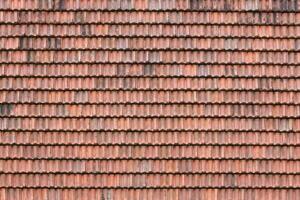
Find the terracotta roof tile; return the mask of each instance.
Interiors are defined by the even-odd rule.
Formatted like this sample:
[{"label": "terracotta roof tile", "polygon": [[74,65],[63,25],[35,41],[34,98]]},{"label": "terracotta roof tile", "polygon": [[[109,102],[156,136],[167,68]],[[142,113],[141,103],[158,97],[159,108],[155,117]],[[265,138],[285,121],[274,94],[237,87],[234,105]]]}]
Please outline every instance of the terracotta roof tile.
[{"label": "terracotta roof tile", "polygon": [[0,5],[0,200],[35,199],[55,199],[64,200],[77,199],[122,200],[158,199],[167,200],[197,199],[220,200],[234,199],[247,200],[297,200],[300,195],[300,38],[300,5],[298,0],[240,0],[236,1],[220,0],[58,0],[43,1],[35,0],[3,0]]}]

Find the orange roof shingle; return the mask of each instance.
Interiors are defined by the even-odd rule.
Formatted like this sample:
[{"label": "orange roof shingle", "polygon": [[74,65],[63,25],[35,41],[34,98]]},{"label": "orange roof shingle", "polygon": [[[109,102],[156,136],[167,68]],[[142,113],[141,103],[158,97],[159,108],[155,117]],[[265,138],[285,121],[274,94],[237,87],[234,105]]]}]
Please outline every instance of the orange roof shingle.
[{"label": "orange roof shingle", "polygon": [[2,0],[0,7],[0,200],[35,199],[51,199],[68,200],[75,199],[120,200],[156,199],[169,200],[196,199],[219,200],[233,199],[248,200],[298,200],[300,192],[300,2],[296,0],[159,0],[52,0],[48,1],[30,0]]}]

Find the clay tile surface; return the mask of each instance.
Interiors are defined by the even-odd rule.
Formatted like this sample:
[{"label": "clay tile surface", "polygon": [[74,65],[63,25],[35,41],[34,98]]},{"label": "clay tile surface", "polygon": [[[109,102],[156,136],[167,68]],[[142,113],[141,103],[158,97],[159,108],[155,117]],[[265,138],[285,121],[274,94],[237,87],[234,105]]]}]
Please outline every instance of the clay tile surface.
[{"label": "clay tile surface", "polygon": [[300,1],[295,0],[48,0],[0,0],[0,200],[160,200],[299,200],[300,194]]}]

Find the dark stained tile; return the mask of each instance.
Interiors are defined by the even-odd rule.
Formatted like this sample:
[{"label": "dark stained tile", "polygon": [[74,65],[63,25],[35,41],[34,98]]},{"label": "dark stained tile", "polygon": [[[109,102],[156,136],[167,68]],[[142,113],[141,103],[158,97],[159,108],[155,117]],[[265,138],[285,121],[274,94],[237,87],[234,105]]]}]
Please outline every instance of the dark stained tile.
[{"label": "dark stained tile", "polygon": [[14,105],[10,104],[0,104],[0,115],[10,115],[14,107]]},{"label": "dark stained tile", "polygon": [[190,0],[189,3],[190,9],[195,10],[199,9],[202,3],[202,0]]},{"label": "dark stained tile", "polygon": [[65,1],[66,0],[59,0],[57,4],[57,9],[62,10],[64,9]]},{"label": "dark stained tile", "polygon": [[153,75],[154,73],[154,67],[155,66],[146,64],[145,66],[144,64],[143,71],[143,75]]}]

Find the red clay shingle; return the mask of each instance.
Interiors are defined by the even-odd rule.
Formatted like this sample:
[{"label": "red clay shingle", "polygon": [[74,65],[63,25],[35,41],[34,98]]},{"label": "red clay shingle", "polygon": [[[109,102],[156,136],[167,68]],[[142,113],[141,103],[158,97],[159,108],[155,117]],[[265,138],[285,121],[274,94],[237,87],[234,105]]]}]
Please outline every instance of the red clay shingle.
[{"label": "red clay shingle", "polygon": [[300,0],[100,0],[1,0],[0,8],[0,200],[36,199],[51,200],[93,199],[98,200],[138,200],[142,199],[181,200],[237,200],[299,200],[300,193]]}]

